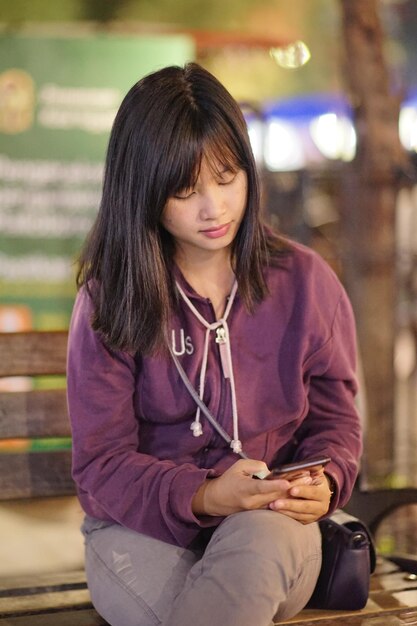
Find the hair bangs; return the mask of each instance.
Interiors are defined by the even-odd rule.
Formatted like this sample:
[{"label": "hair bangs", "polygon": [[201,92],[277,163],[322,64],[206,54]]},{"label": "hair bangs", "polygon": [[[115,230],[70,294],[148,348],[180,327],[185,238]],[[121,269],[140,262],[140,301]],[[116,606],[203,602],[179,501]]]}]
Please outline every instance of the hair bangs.
[{"label": "hair bangs", "polygon": [[177,145],[171,149],[171,157],[169,165],[167,163],[165,186],[165,197],[167,198],[183,190],[193,188],[197,181],[200,172],[203,156],[214,176],[219,176],[226,170],[234,172],[240,169],[247,169],[247,164],[241,152],[231,138],[229,129],[222,129],[223,133],[218,133],[209,127],[208,132],[204,132],[201,126],[196,133],[184,133],[182,137],[178,137]]},{"label": "hair bangs", "polygon": [[231,149],[229,144],[218,137],[215,136],[207,141],[204,152],[204,156],[210,170],[215,177],[219,177],[226,171],[236,172],[241,169],[246,169],[245,164],[242,159],[240,154]]}]

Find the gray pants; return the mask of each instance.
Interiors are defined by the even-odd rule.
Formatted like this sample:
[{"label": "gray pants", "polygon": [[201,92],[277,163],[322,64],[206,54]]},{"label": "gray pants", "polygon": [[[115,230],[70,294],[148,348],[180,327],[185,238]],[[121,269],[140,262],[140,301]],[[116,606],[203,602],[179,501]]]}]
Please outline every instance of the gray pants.
[{"label": "gray pants", "polygon": [[94,607],[113,626],[212,626],[216,624],[224,626],[269,626],[272,620],[279,622],[298,613],[308,601],[315,586],[321,564],[321,538],[317,524],[303,525],[279,513],[267,510],[258,510],[239,513],[227,517],[214,532],[205,549],[183,549],[131,531],[121,526],[87,518],[83,526],[86,543],[86,568],[88,584]]}]

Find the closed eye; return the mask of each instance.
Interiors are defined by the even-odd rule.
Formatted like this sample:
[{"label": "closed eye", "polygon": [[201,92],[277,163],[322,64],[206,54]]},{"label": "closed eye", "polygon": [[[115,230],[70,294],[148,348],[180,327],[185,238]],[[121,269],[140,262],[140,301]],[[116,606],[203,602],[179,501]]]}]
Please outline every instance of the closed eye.
[{"label": "closed eye", "polygon": [[174,195],[173,197],[177,199],[184,200],[190,197],[195,193],[193,189],[183,189],[185,190],[181,190],[175,194]]},{"label": "closed eye", "polygon": [[218,185],[226,185],[230,184],[234,181],[236,177],[238,172],[227,169],[220,174],[218,181]]}]

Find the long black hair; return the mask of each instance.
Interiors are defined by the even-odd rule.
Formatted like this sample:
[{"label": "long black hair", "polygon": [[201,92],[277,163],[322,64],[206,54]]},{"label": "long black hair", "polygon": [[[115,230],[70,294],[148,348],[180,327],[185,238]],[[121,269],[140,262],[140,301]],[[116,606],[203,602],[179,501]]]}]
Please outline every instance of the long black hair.
[{"label": "long black hair", "polygon": [[210,159],[233,170],[243,169],[247,177],[247,202],[244,216],[233,244],[232,257],[240,295],[250,312],[267,293],[263,270],[268,254],[268,247],[259,214],[260,209],[258,177],[245,122],[239,106],[222,84],[199,64],[190,63],[182,67],[170,66],[146,76],[133,86],[125,97],[116,116],[110,136],[105,167],[102,198],[98,215],[81,253],[77,282],[78,288],[85,284],[94,302],[93,328],[101,333],[110,348],[151,354],[164,345],[166,327],[175,301],[171,271],[173,242],[161,225],[161,217],[168,198],[183,189],[192,186],[198,175],[203,154]]}]

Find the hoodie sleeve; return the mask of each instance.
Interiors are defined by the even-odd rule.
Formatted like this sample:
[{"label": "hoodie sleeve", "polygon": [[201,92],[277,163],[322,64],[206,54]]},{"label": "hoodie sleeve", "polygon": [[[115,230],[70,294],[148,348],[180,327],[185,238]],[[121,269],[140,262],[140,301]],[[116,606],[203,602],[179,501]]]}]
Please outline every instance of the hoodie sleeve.
[{"label": "hoodie sleeve", "polygon": [[362,429],[354,398],[357,392],[356,371],[356,337],[354,320],[350,303],[343,289],[332,324],[330,337],[323,346],[310,356],[305,364],[304,372],[309,388],[308,393],[309,411],[296,438],[300,441],[295,458],[305,458],[325,453],[333,459],[326,468],[326,472],[334,479],[336,488],[331,504],[330,512],[345,505],[350,497],[358,471],[358,463],[362,450]]},{"label": "hoodie sleeve", "polygon": [[82,289],[77,297],[70,325],[67,369],[68,405],[73,437],[73,473],[82,506],[88,514],[99,519],[112,520],[134,530],[180,546],[188,546],[202,527],[220,523],[212,518],[196,518],[191,509],[192,496],[208,476],[216,474],[210,470],[200,469],[191,464],[177,465],[171,461],[158,459],[138,452],[140,439],[140,426],[134,411],[135,380],[137,364],[132,356],[124,352],[113,352],[106,347],[99,335],[91,328],[92,302],[86,291]]}]

